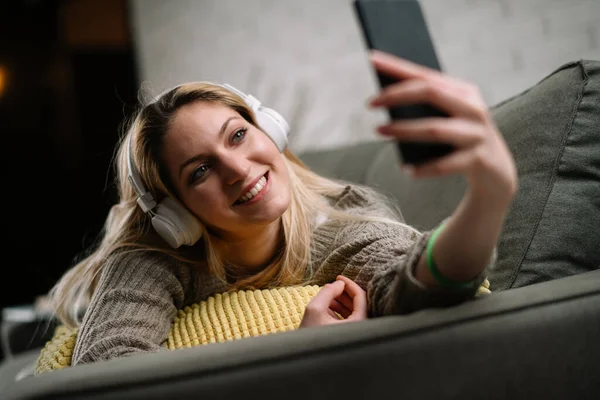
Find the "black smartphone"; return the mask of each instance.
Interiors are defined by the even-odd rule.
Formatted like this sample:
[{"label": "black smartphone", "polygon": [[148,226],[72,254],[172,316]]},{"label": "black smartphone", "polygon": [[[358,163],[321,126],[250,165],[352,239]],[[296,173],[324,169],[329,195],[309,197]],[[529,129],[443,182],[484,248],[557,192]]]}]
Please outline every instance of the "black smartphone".
[{"label": "black smartphone", "polygon": [[[429,30],[420,5],[417,0],[354,0],[353,5],[367,48],[386,52],[427,67],[441,71],[440,65]],[[398,148],[403,163],[417,165],[443,156],[453,151],[454,147],[450,144],[415,142],[398,142]],[[411,119],[427,117],[447,117],[446,113],[428,104],[416,104],[389,108],[389,115],[391,119]],[[377,76],[381,89],[398,81],[394,79],[377,72]]]}]

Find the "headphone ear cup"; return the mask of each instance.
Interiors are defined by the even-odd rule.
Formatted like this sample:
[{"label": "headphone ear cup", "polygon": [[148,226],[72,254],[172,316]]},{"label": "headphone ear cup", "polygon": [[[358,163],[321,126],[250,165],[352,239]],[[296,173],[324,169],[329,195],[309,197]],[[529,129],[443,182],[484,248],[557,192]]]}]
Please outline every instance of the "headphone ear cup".
[{"label": "headphone ear cup", "polygon": [[177,248],[180,247],[183,241],[183,237],[173,224],[171,220],[161,215],[156,214],[151,218],[152,225],[157,233],[173,248]]},{"label": "headphone ear cup", "polygon": [[258,124],[267,134],[276,145],[280,152],[282,152],[288,147],[288,137],[290,130],[289,124],[287,122],[279,113],[272,109],[264,107],[260,107],[255,114]]},{"label": "headphone ear cup", "polygon": [[202,235],[202,227],[200,221],[186,208],[174,199],[167,196],[158,206],[152,220],[152,225],[159,235],[173,248],[177,248],[182,245],[186,245],[190,246],[196,243]]}]

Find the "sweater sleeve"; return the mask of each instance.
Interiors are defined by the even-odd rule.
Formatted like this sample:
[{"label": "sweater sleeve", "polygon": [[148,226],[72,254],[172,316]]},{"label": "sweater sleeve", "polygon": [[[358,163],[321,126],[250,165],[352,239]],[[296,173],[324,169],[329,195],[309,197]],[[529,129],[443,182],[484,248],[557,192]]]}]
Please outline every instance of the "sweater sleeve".
[{"label": "sweater sleeve", "polygon": [[405,251],[396,250],[396,257],[389,262],[384,264],[373,273],[367,286],[369,309],[369,315],[374,316],[397,314],[407,314],[425,308],[435,308],[452,306],[474,298],[480,286],[486,278],[486,273],[495,262],[497,252],[495,248],[488,263],[482,272],[475,278],[472,286],[468,289],[455,289],[438,286],[434,287],[427,287],[415,278],[415,271],[433,230],[423,232]]},{"label": "sweater sleeve", "polygon": [[182,283],[182,277],[175,274],[172,260],[156,252],[134,251],[115,256],[106,265],[80,326],[72,360],[73,365],[88,363],[138,354],[163,350],[162,344],[166,341],[171,324],[178,309],[183,305],[185,289]]},{"label": "sweater sleeve", "polygon": [[[321,227],[318,236],[330,238],[319,241],[332,243],[320,263],[316,276],[319,283],[332,282],[337,274],[341,274],[355,281],[367,292],[369,313],[371,317],[395,314],[406,314],[425,308],[450,306],[474,298],[480,285],[484,281],[487,271],[496,259],[496,248],[486,268],[476,278],[471,290],[459,290],[440,287],[427,287],[415,278],[415,271],[421,256],[434,229],[420,232],[407,225],[360,221],[348,223],[341,227],[330,225]],[[385,212],[375,203],[366,201],[364,195],[359,192],[351,195],[362,200],[353,199],[351,204],[359,204],[354,208],[346,208],[353,214],[385,216]]]}]

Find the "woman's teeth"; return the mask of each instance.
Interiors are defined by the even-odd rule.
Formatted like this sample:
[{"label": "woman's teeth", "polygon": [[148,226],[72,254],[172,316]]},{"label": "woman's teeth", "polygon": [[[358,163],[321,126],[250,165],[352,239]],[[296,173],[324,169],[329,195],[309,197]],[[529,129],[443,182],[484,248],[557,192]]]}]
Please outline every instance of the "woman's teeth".
[{"label": "woman's teeth", "polygon": [[243,203],[250,200],[251,199],[259,193],[260,193],[266,184],[267,180],[264,175],[251,190],[246,193],[242,196],[240,198],[237,203]]}]

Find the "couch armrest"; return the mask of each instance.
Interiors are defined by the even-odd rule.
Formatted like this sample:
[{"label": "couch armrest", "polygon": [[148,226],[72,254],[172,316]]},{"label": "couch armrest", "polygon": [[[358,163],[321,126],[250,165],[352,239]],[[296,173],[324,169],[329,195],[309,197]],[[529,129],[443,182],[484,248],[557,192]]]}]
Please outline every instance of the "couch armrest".
[{"label": "couch armrest", "polygon": [[392,316],[348,324],[309,329],[161,353],[143,355],[55,371],[13,382],[3,376],[10,368],[6,365],[0,368],[0,391],[6,399],[65,398],[108,399],[220,398],[269,399],[293,398],[310,399],[399,397],[405,399],[454,399],[458,398],[517,399],[547,398],[582,399],[595,397],[600,389],[600,341],[600,270],[498,293],[450,308],[425,310],[406,316]]}]

